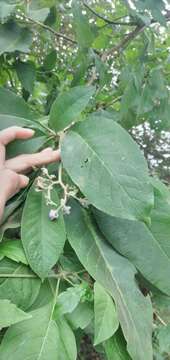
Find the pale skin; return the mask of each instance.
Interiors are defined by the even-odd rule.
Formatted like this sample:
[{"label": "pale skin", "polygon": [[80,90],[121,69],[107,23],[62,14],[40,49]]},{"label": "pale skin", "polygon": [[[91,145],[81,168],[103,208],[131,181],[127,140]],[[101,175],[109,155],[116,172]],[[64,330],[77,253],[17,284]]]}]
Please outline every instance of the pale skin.
[{"label": "pale skin", "polygon": [[34,167],[40,167],[47,164],[54,163],[60,160],[60,154],[59,150],[52,150],[51,148],[47,148],[42,151],[35,154],[25,154],[6,160],[6,146],[11,142],[17,139],[27,139],[31,138],[34,134],[34,130],[18,127],[11,127],[4,130],[0,131],[0,220],[1,220],[6,202],[13,196],[28,185],[29,179],[25,174],[30,171]]}]

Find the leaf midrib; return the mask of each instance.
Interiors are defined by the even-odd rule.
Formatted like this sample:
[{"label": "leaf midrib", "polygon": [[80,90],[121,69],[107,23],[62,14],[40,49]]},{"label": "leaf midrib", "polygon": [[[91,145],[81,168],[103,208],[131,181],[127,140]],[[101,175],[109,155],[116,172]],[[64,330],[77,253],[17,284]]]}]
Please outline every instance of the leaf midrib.
[{"label": "leaf midrib", "polygon": [[[120,298],[121,298],[125,308],[126,309],[128,314],[129,314],[129,318],[130,318],[138,338],[138,331],[137,331],[135,323],[131,314],[131,312],[129,312],[128,306],[127,306],[125,301],[121,290],[115,278],[111,269],[110,270],[110,266],[107,261],[107,260],[104,255],[102,250],[98,244],[97,238],[94,231],[93,230],[92,226],[91,226],[89,221],[85,223],[87,224],[86,225],[89,229],[92,234],[93,237],[95,241],[97,247],[106,265],[108,272],[110,273],[113,280],[117,289],[119,294],[120,294]],[[138,343],[140,344],[140,337]],[[142,348],[141,350],[143,351]]]},{"label": "leaf midrib", "polygon": [[56,287],[55,295],[54,298],[51,311],[48,324],[47,325],[47,326],[44,337],[43,338],[42,344],[40,350],[39,354],[37,358],[37,360],[41,360],[41,356],[44,349],[45,343],[46,343],[49,331],[52,320],[53,315],[56,303],[56,301],[58,294],[58,287]]}]

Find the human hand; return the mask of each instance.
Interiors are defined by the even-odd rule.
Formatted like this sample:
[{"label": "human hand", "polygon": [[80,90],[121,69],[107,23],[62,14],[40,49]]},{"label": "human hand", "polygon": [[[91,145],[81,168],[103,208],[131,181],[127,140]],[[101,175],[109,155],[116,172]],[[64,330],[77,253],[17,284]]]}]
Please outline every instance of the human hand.
[{"label": "human hand", "polygon": [[24,174],[35,166],[40,166],[48,164],[60,160],[60,154],[59,150],[53,151],[50,147],[38,153],[34,154],[23,154],[8,160],[6,160],[6,145],[12,141],[19,139],[27,139],[31,138],[34,134],[34,130],[17,127],[10,127],[0,132],[0,218],[2,216],[5,204],[8,199],[9,199],[23,188],[27,186],[29,182],[29,178],[26,176]]}]

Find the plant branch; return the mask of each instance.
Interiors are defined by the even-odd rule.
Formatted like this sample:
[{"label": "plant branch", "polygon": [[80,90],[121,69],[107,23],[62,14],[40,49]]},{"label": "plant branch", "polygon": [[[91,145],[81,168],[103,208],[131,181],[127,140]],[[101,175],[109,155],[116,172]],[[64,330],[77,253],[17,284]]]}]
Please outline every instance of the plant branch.
[{"label": "plant branch", "polygon": [[163,326],[167,326],[167,324],[160,316],[157,312],[154,312],[154,314],[158,320]]},{"label": "plant branch", "polygon": [[136,28],[127,35],[123,39],[119,44],[105,52],[102,56],[102,61],[105,61],[108,55],[109,56],[111,54],[117,53],[117,55],[128,46],[130,42],[134,39],[141,33],[145,30],[146,26],[147,25],[138,25]]},{"label": "plant branch", "polygon": [[[133,40],[141,33],[146,29],[148,25],[146,24],[139,24],[141,25],[137,25],[136,28],[123,38],[123,40],[117,45],[111,49],[110,49],[105,52],[104,53],[101,58],[102,61],[105,61],[110,54],[114,54],[117,53],[117,57],[118,56],[120,52],[126,48],[132,40]],[[165,16],[167,22],[170,21],[170,11],[168,11]],[[151,22],[151,24],[157,23],[158,22],[153,19]]]},{"label": "plant branch", "polygon": [[134,22],[119,22],[115,20],[116,21],[112,20],[111,20],[102,15],[98,13],[94,10],[86,3],[85,2],[83,3],[86,8],[94,15],[100,19],[111,25],[115,25],[130,26],[134,26],[137,24]]},{"label": "plant branch", "polygon": [[23,14],[23,18],[28,21],[52,33],[55,37],[62,38],[62,39],[67,41],[73,44],[77,45],[77,42],[71,38],[66,35],[56,31],[52,28],[45,24],[41,22],[34,20],[31,18],[24,15]]}]

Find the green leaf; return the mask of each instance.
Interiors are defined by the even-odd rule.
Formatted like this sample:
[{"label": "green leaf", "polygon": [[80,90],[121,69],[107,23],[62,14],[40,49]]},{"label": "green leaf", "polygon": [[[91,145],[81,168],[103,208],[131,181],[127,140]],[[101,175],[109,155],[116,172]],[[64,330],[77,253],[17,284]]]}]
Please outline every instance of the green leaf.
[{"label": "green leaf", "polygon": [[[38,192],[35,190],[35,186],[34,184],[28,194],[23,213],[21,228],[21,237],[26,256],[29,263],[34,272],[43,279],[48,276],[50,269],[56,264],[63,249],[66,237],[64,224],[62,215],[61,214],[57,220],[53,221],[49,220],[49,212],[52,206],[46,205],[45,195],[43,191]],[[53,189],[52,194],[52,199],[55,203],[59,205],[59,201],[57,191]]]},{"label": "green leaf", "polygon": [[75,309],[79,303],[81,299],[81,297],[83,293],[83,289],[82,287],[77,285],[78,286],[68,288],[68,289],[60,294],[57,299],[56,308],[55,310],[56,316],[60,315],[60,316],[68,313],[72,313]]},{"label": "green leaf", "polygon": [[61,151],[64,166],[73,181],[80,189],[87,198],[94,206],[110,215],[132,220],[139,219],[147,221],[153,202],[153,192],[149,179],[146,161],[138,147],[126,131],[115,122],[107,118],[98,118],[96,116],[76,125],[67,133],[62,142]]},{"label": "green leaf", "polygon": [[155,205],[153,211],[152,209],[151,218],[151,225],[150,229],[154,237],[159,244],[159,245],[163,250],[169,260],[170,260],[170,249],[169,244],[170,224],[170,197],[167,196],[165,199],[164,194],[163,195],[155,192]]},{"label": "green leaf", "polygon": [[[21,209],[20,207],[17,211],[16,208],[22,203],[21,199],[16,202],[12,203],[5,207],[5,209],[2,220],[2,223],[0,227],[0,242],[2,241],[4,234],[8,229],[16,229],[20,227],[21,219]],[[16,211],[14,211],[15,209]],[[11,214],[12,212],[12,216]]]},{"label": "green leaf", "polygon": [[23,118],[23,117],[11,115],[7,115],[2,113],[0,115],[0,131],[11,126],[18,126],[32,128],[39,128],[39,126],[40,126],[38,122]]},{"label": "green leaf", "polygon": [[[152,284],[166,294],[170,296],[170,285],[169,281],[170,273],[170,251],[165,249],[165,234],[167,234],[167,248],[169,245],[169,236],[170,226],[167,226],[167,231],[162,229],[162,244],[159,238],[161,234],[159,233],[158,237],[153,234],[152,231],[153,226],[152,224],[150,230],[144,223],[137,221],[130,221],[109,216],[99,211],[94,211],[96,220],[101,231],[112,246],[121,254],[130,260],[137,268],[144,277]],[[163,227],[158,216],[155,223],[157,228]],[[151,222],[153,223],[153,217],[151,212]],[[169,210],[170,212],[170,205]],[[169,220],[170,222],[170,215]]]},{"label": "green leaf", "polygon": [[48,15],[50,10],[48,9],[50,8],[43,8],[35,10],[30,10],[28,14],[29,17],[35,21],[44,22],[46,19]]},{"label": "green leaf", "polygon": [[164,322],[165,323],[169,324],[170,322],[170,300],[169,296],[162,294],[164,293],[153,291],[152,302],[153,302],[153,306],[156,312],[161,318]]},{"label": "green leaf", "polygon": [[60,339],[59,340],[58,355],[57,359],[55,357],[54,360],[75,360],[77,359],[77,354],[76,343],[73,331],[64,318],[57,320],[57,327],[58,325]]},{"label": "green leaf", "polygon": [[167,201],[170,205],[170,191],[168,186],[167,186],[161,181],[156,177],[151,177],[151,179],[150,179],[152,184],[154,188],[154,189],[155,196],[160,196],[166,200],[166,203]]},{"label": "green leaf", "polygon": [[36,70],[35,66],[33,62],[26,62],[18,61],[15,66],[16,71],[19,79],[23,88],[30,93],[32,93],[33,92],[34,84],[36,77]]},{"label": "green leaf", "polygon": [[6,2],[1,0],[0,5],[0,20],[1,22],[5,20],[13,13],[15,9],[15,5],[6,3]]},{"label": "green leaf", "polygon": [[0,26],[0,56],[4,53],[11,53],[17,51],[28,53],[32,42],[32,34],[27,28],[19,27],[15,22],[11,21]]},{"label": "green leaf", "polygon": [[79,329],[77,328],[84,329],[91,323],[91,322],[94,316],[93,308],[91,304],[87,302],[83,302],[85,303],[79,303],[78,305],[72,313],[66,315],[66,317],[68,321],[73,329]]},{"label": "green leaf", "polygon": [[27,258],[26,260],[25,254],[23,249],[22,244],[20,240],[7,240],[1,244],[0,245],[0,257],[6,257],[16,262],[20,262],[26,265],[28,265]]},{"label": "green leaf", "polygon": [[95,64],[98,75],[99,73],[99,78],[100,86],[102,87],[106,84],[111,82],[112,78],[112,76],[109,72],[108,73],[109,69],[108,65],[101,61],[99,56],[95,55]]},{"label": "green leaf", "polygon": [[53,313],[56,299],[54,298],[52,303],[50,303],[44,307],[30,312],[32,318],[11,327],[6,333],[3,339],[0,349],[0,356],[1,360],[20,360],[24,359],[43,360],[50,358],[50,360],[76,360],[76,345],[74,335],[71,329],[65,320],[55,322],[53,319]]},{"label": "green leaf", "polygon": [[29,268],[23,265],[19,264],[7,259],[3,259],[0,263],[0,299],[7,299],[18,306],[24,310],[28,309],[32,305],[36,299],[39,293],[41,282],[38,278],[34,278],[35,276],[30,270]]},{"label": "green leaf", "polygon": [[169,354],[170,352],[170,324],[166,325],[168,326],[162,326],[158,328],[157,338],[159,343],[159,349],[161,353],[166,354],[164,353]]},{"label": "green leaf", "polygon": [[0,300],[0,328],[3,328],[11,326],[13,324],[29,319],[31,316],[28,314],[24,312],[15,305],[13,304],[8,300]]},{"label": "green leaf", "polygon": [[91,86],[79,86],[72,88],[67,92],[65,93],[60,95],[55,101],[52,106],[50,114],[50,118],[49,125],[57,131],[61,131],[73,122],[77,121],[79,116],[81,113],[86,107],[95,91],[95,88]]},{"label": "green leaf", "polygon": [[33,8],[33,10],[45,8],[51,8],[51,7],[56,5],[56,2],[59,0],[36,0],[36,2],[31,2],[30,7],[31,11]]},{"label": "green leaf", "polygon": [[82,8],[80,4],[77,0],[73,0],[75,1],[72,1],[72,7],[74,23],[74,29],[76,34],[76,38],[78,43],[80,47],[85,48],[89,48],[93,42],[94,38],[94,36],[91,28],[89,22],[88,17],[83,15],[82,12]]},{"label": "green leaf", "polygon": [[126,344],[124,339],[120,331],[118,331],[113,337],[107,340],[104,344],[104,348],[106,353],[107,359],[108,360],[130,360],[130,356],[128,354],[126,350]]},{"label": "green leaf", "polygon": [[[66,224],[68,239],[71,245],[85,268],[95,280],[99,282],[114,299],[118,313],[119,320],[127,343],[127,349],[133,360],[152,360],[152,309],[150,300],[148,297],[144,297],[138,288],[135,278],[136,271],[132,264],[126,259],[117,254],[105,241],[101,234],[95,231],[95,228],[86,212],[74,201],[70,203],[72,207],[71,213],[66,219]],[[144,348],[146,352],[142,352]]]},{"label": "green leaf", "polygon": [[7,158],[11,158],[19,155],[26,154],[31,154],[36,152],[40,150],[46,142],[47,141],[47,137],[42,133],[38,131],[37,136],[36,135],[32,138],[28,140],[17,140],[11,143],[7,146]]},{"label": "green leaf", "polygon": [[139,10],[144,10],[144,11],[148,10],[152,14],[153,18],[159,22],[163,25],[165,26],[166,25],[166,21],[164,16],[162,12],[166,10],[164,1],[162,0],[139,0],[136,5]]},{"label": "green leaf", "polygon": [[46,71],[50,71],[53,70],[54,66],[55,67],[57,59],[57,55],[56,50],[53,50],[49,53],[48,53],[44,60],[44,61],[43,65]]},{"label": "green leaf", "polygon": [[[41,285],[39,293],[37,297],[34,302],[29,309],[29,311],[32,311],[40,308],[45,306],[51,302],[53,298],[54,294],[54,288],[56,285],[56,279],[51,278],[50,280],[49,278],[47,279],[41,283]],[[54,286],[52,286],[53,284],[54,282]]]},{"label": "green leaf", "polygon": [[[16,140],[11,143],[7,146],[7,157],[9,158],[20,155],[24,153],[33,153],[38,151],[44,144],[47,140],[47,138],[42,131],[42,128],[39,122],[23,118],[23,117],[8,115],[4,114],[0,114],[0,130],[2,130],[11,126],[16,126],[27,127],[35,130],[35,134],[34,137],[28,140]],[[11,103],[7,104],[7,108],[4,110],[8,111],[8,107],[9,105],[9,108],[11,104],[11,109],[9,109],[9,111],[12,110],[12,106],[16,105],[16,109],[18,109],[19,103],[18,99],[14,98]],[[21,109],[22,107],[22,100],[21,102]],[[3,107],[2,109],[0,111],[3,111]],[[2,99],[3,101],[3,97],[2,95]],[[30,116],[32,116],[31,113]],[[29,107],[28,110],[29,112]]]},{"label": "green leaf", "polygon": [[105,341],[111,337],[117,330],[119,326],[119,321],[117,315],[116,309],[112,299],[110,296],[100,284],[96,282],[94,286],[94,303],[95,325],[95,335],[94,344],[95,346]]},{"label": "green leaf", "polygon": [[8,90],[4,88],[0,88],[0,114],[12,115],[17,117],[21,117],[26,119],[30,119],[32,120],[34,116],[26,102],[22,98],[11,91]]}]

